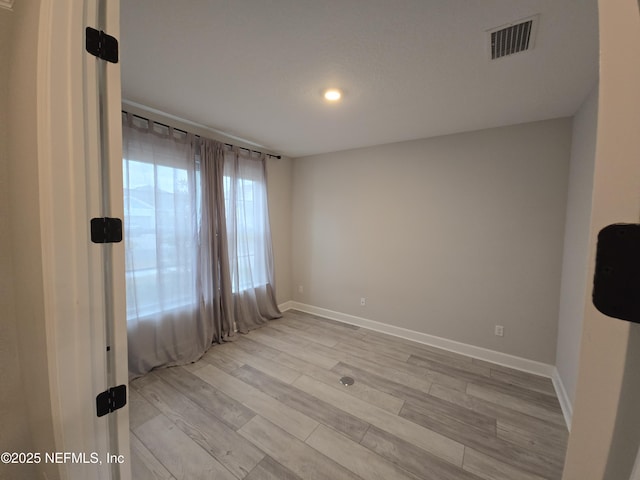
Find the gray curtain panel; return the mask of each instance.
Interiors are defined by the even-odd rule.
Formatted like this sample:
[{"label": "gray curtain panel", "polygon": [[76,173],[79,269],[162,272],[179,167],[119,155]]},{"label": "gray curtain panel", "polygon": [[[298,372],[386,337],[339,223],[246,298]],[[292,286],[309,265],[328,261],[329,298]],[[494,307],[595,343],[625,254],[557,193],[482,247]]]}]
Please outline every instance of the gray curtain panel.
[{"label": "gray curtain panel", "polygon": [[202,200],[200,237],[200,259],[198,263],[201,296],[200,307],[203,317],[210,319],[214,328],[214,334],[212,340],[219,343],[234,334],[233,315],[233,301],[230,276],[225,218],[224,177],[224,145],[219,142],[208,140],[201,140],[200,147],[201,196]]},{"label": "gray curtain panel", "polygon": [[198,360],[213,343],[221,343],[238,331],[246,332],[280,315],[275,298],[272,248],[267,203],[265,158],[212,140],[202,139],[126,115],[123,124],[123,162],[125,205],[125,236],[129,365],[131,379],[158,367],[185,364]]},{"label": "gray curtain panel", "polygon": [[233,147],[224,151],[224,160],[223,173],[224,177],[226,230],[228,255],[230,270],[230,283],[233,300],[233,315],[238,331],[246,332],[259,326],[270,320],[281,316],[274,294],[274,275],[272,246],[267,197],[266,159],[264,154],[260,154]]}]

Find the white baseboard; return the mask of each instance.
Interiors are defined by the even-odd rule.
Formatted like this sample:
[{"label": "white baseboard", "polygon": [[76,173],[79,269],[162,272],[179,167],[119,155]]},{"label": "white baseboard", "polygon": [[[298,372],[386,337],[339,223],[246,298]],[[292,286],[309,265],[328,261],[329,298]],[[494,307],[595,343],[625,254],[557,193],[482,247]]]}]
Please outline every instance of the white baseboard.
[{"label": "white baseboard", "polygon": [[572,415],[572,406],[556,367],[552,365],[452,340],[387,324],[364,318],[294,301],[288,301],[278,306],[282,312],[293,309],[326,318],[402,338],[456,353],[512,368],[518,370],[546,377],[551,379],[561,406],[568,430],[570,430]]},{"label": "white baseboard", "polygon": [[555,366],[520,357],[435,336],[347,314],[292,301],[290,308],[349,324],[358,326],[383,333],[439,348],[523,371],[551,378],[553,374]]},{"label": "white baseboard", "polygon": [[555,366],[554,369],[553,374],[551,378],[563,413],[568,430],[571,431],[572,415],[572,404],[563,383],[558,370]]},{"label": "white baseboard", "polygon": [[278,309],[282,312],[293,309],[293,301],[287,301],[280,304],[278,305]]}]

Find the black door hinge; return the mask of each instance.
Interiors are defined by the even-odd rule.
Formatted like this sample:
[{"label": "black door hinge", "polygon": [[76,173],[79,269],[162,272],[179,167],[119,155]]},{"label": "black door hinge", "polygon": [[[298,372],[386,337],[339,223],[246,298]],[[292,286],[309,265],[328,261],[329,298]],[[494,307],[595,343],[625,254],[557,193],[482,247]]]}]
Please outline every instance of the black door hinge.
[{"label": "black door hinge", "polygon": [[96,404],[97,416],[101,417],[121,408],[126,405],[126,385],[121,385],[119,386],[110,388],[106,391],[99,394],[96,398]]},{"label": "black door hinge", "polygon": [[91,227],[91,241],[94,243],[116,243],[121,242],[123,237],[122,220],[118,218],[103,217],[101,218],[92,218],[90,223]]},{"label": "black door hinge", "polygon": [[593,292],[592,297],[594,306],[603,314],[616,318],[640,324],[640,258],[640,224],[613,224],[602,229],[598,234]]},{"label": "black door hinge", "polygon": [[103,32],[90,27],[86,27],[86,50],[94,56],[112,63],[118,63],[118,39]]}]

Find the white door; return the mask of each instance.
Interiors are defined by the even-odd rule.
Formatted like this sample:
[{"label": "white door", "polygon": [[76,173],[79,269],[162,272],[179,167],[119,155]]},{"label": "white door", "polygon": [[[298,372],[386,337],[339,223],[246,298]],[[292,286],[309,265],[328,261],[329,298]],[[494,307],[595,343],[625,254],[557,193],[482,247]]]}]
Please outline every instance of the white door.
[{"label": "white door", "polygon": [[112,387],[128,384],[123,243],[98,244],[91,241],[90,222],[91,218],[112,217],[123,218],[121,135],[120,119],[121,99],[119,63],[111,63],[91,55],[85,48],[85,30],[88,26],[119,38],[119,0],[41,0],[37,68],[37,88],[38,100],[37,133],[40,201],[49,388],[51,393],[51,412],[56,452],[68,452],[76,456],[59,458],[55,465],[57,476],[68,480],[105,479],[130,479],[128,407],[97,417],[96,396]]}]

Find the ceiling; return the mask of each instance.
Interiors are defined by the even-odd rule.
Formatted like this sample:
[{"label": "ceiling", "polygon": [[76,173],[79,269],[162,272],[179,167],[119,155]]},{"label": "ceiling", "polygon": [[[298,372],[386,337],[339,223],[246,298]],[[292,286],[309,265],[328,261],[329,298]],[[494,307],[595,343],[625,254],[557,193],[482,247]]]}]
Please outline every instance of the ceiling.
[{"label": "ceiling", "polygon": [[[598,70],[597,0],[180,0],[121,0],[121,53],[123,98],[250,141],[272,151],[295,157],[573,115],[597,80]],[[539,14],[535,46],[527,52],[490,61],[487,31],[535,14]],[[344,90],[343,101],[331,105],[321,97],[327,86]]]}]

